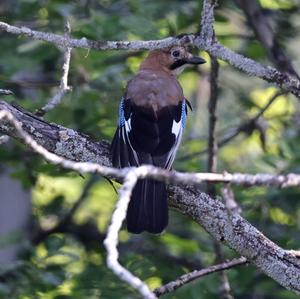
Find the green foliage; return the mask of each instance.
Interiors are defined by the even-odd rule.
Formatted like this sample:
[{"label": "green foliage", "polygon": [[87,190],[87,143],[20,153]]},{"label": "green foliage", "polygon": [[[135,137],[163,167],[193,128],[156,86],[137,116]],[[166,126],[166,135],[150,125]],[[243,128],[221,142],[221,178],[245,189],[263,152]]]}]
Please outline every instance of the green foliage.
[{"label": "green foliage", "polygon": [[[49,235],[38,244],[26,244],[26,249],[16,262],[4,267],[0,266],[0,298],[28,299],[139,298],[134,291],[114,276],[106,267],[106,254],[100,239],[104,237],[117,195],[111,186],[105,179],[98,179],[91,188],[81,206],[74,216],[68,230]],[[0,5],[1,20],[14,24],[27,26],[34,29],[62,34],[66,17],[70,20],[73,36],[79,38],[83,36],[94,40],[155,39],[198,30],[202,1],[147,1],[143,0],[37,1],[28,0],[12,1],[4,0]],[[89,51],[75,48],[72,52],[69,82],[73,89],[58,107],[46,115],[45,119],[80,131],[96,139],[111,139],[116,125],[119,100],[126,84],[138,67],[145,54],[140,52]],[[197,267],[212,265],[215,259],[212,239],[204,230],[184,216],[171,211],[168,232],[161,236],[132,236],[122,229],[121,236],[121,262],[148,283],[153,289]],[[219,150],[218,171],[255,173],[259,172],[278,173],[299,172],[300,159],[299,110],[297,101],[291,96],[286,95],[277,99],[264,115],[266,145],[264,150],[261,141],[261,135],[256,128],[249,134],[242,133]],[[8,147],[0,147],[0,166],[13,168],[11,176],[32,192],[32,228],[51,229],[67,214],[79,197],[89,177],[63,170],[47,163],[17,142],[12,142]],[[1,36],[0,59],[0,88],[12,89],[16,96],[7,97],[7,101],[14,101],[31,111],[43,106],[57,90],[61,74],[62,51],[53,45],[0,32]],[[243,209],[243,216],[275,242],[287,249],[300,249],[300,219],[299,188],[281,190],[261,187],[246,188],[236,187],[234,191],[237,200]],[[234,128],[257,113],[277,90],[262,81],[242,74],[221,61],[219,84],[220,88],[218,110],[217,139],[221,140]],[[186,171],[206,171],[207,157],[205,151],[207,144],[207,115],[209,63],[200,68],[187,70],[179,79],[187,96],[194,108],[190,115],[182,144],[174,168]],[[216,16],[216,33],[223,44],[258,61],[270,64],[265,51],[258,42],[248,37],[254,35],[243,21],[244,17],[233,1],[220,1]],[[236,298],[297,298],[294,294],[284,289],[251,266],[228,270],[230,282]],[[296,13],[300,7],[295,1],[260,0],[261,4],[274,18],[278,36],[292,59],[297,58],[300,39],[296,32],[290,29],[299,26]],[[218,297],[219,275],[213,274],[187,285],[164,298],[198,298],[209,299]],[[15,243],[19,235],[13,234],[0,239],[0,246]],[[83,237],[78,228],[91,224],[97,229],[98,236],[91,230]],[[224,247],[225,258],[235,257],[235,253]],[[183,157],[194,153],[192,159]],[[287,26],[277,26],[284,21]],[[207,54],[201,53],[208,61]]]}]

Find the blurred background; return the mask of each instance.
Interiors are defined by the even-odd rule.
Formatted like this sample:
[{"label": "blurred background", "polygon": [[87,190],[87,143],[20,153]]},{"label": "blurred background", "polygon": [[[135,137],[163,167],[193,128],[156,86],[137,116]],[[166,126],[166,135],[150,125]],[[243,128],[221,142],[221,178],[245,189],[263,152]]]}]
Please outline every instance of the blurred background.
[{"label": "blurred background", "polygon": [[[111,184],[101,177],[77,174],[51,165],[17,141],[11,140],[0,147],[0,298],[42,299],[93,298],[138,298],[135,292],[117,278],[107,269],[105,260],[106,254],[102,243],[117,196]],[[262,116],[255,117],[279,90],[273,85],[240,72],[226,63],[220,61],[217,137],[221,144],[218,154],[218,172],[279,173],[300,172],[300,115],[298,99],[291,95],[282,95],[276,98]],[[0,4],[0,20],[16,26],[26,26],[32,29],[63,34],[66,20],[70,22],[73,37],[85,37],[96,40],[143,40],[156,39],[199,30],[202,1],[90,0],[64,1],[2,0]],[[111,141],[117,122],[119,101],[127,82],[138,69],[140,62],[147,53],[140,51],[91,51],[76,48],[72,53],[69,82],[73,89],[64,98],[60,105],[45,115],[45,120],[69,127],[89,135],[95,140],[106,139]],[[261,63],[275,66],[291,73],[300,71],[299,49],[300,45],[300,3],[296,0],[269,0],[247,1],[259,10],[261,18],[256,23],[237,3],[244,1],[223,0],[216,10],[215,30],[218,40],[224,45]],[[160,236],[128,234],[124,228],[120,235],[120,260],[124,265],[154,288],[192,270],[215,264],[214,241],[200,226],[181,214],[170,211],[170,222],[166,233]],[[0,88],[11,89],[15,95],[0,97],[9,102],[13,101],[32,112],[45,105],[58,89],[64,52],[51,44],[0,32]],[[235,197],[242,209],[242,215],[272,240],[286,249],[300,249],[300,192],[298,188],[281,189],[260,187],[245,188],[233,187]],[[178,79],[193,107],[174,166],[177,171],[207,171],[208,114],[210,62],[200,67],[187,69]],[[250,265],[229,270],[228,275],[234,297],[244,299],[299,298]],[[186,286],[163,298],[219,298],[218,291],[220,283],[218,274],[212,274]],[[264,32],[252,25],[267,22],[270,29],[262,39],[258,33]],[[238,255],[222,245],[223,256],[228,259]],[[276,47],[271,51],[265,44],[270,39],[276,38]],[[276,54],[280,49],[288,59],[280,63]],[[195,53],[210,61],[208,53]]]}]

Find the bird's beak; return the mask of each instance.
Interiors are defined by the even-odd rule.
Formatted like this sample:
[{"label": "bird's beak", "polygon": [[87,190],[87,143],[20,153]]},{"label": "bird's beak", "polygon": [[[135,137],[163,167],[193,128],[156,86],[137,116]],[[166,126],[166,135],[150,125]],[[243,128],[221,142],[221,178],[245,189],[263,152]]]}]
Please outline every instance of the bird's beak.
[{"label": "bird's beak", "polygon": [[206,62],[203,58],[196,56],[191,55],[190,57],[186,59],[186,63],[189,64],[195,65],[202,64],[206,63]]}]

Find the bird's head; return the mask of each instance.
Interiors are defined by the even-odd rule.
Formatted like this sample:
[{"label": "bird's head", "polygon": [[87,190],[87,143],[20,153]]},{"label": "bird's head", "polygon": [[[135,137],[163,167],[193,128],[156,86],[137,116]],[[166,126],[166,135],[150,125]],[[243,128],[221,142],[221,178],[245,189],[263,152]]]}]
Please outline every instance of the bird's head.
[{"label": "bird's head", "polygon": [[146,69],[163,70],[174,75],[180,74],[186,66],[191,65],[195,65],[202,64],[206,62],[202,57],[195,56],[188,51],[185,47],[181,46],[173,46],[173,47],[165,49],[154,50],[149,52],[149,54],[146,58],[141,65],[141,70]]}]

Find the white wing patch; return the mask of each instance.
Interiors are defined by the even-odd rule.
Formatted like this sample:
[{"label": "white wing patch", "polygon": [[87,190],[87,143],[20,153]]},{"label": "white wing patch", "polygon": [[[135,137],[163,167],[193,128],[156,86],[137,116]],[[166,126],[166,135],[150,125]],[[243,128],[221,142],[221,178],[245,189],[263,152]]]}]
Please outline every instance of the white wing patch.
[{"label": "white wing patch", "polygon": [[178,122],[177,123],[174,119],[172,126],[172,132],[175,136],[175,142],[168,155],[167,160],[165,166],[166,169],[170,170],[174,161],[176,153],[180,143],[183,131],[182,120],[182,119]]},{"label": "white wing patch", "polygon": [[131,117],[128,117],[130,118],[126,121],[125,119],[125,126],[126,132],[128,135],[131,130]]},{"label": "white wing patch", "polygon": [[182,113],[181,118],[179,122],[175,122],[177,121],[173,120],[172,128],[172,132],[175,136],[175,142],[173,146],[168,155],[167,160],[165,166],[166,169],[170,170],[174,161],[177,150],[181,141],[182,136],[185,125],[186,117],[186,105],[185,101],[183,101],[182,106]]},{"label": "white wing patch", "polygon": [[122,138],[124,141],[126,145],[127,143],[130,147],[133,154],[134,158],[135,161],[137,166],[139,166],[139,161],[137,153],[134,149],[131,143],[129,136],[129,134],[131,130],[131,117],[128,117],[130,118],[126,121],[125,119],[125,124],[121,127],[122,133]]},{"label": "white wing patch", "polygon": [[177,137],[179,134],[182,128],[181,120],[178,122],[177,123],[174,119],[173,121],[172,128],[172,133]]}]

